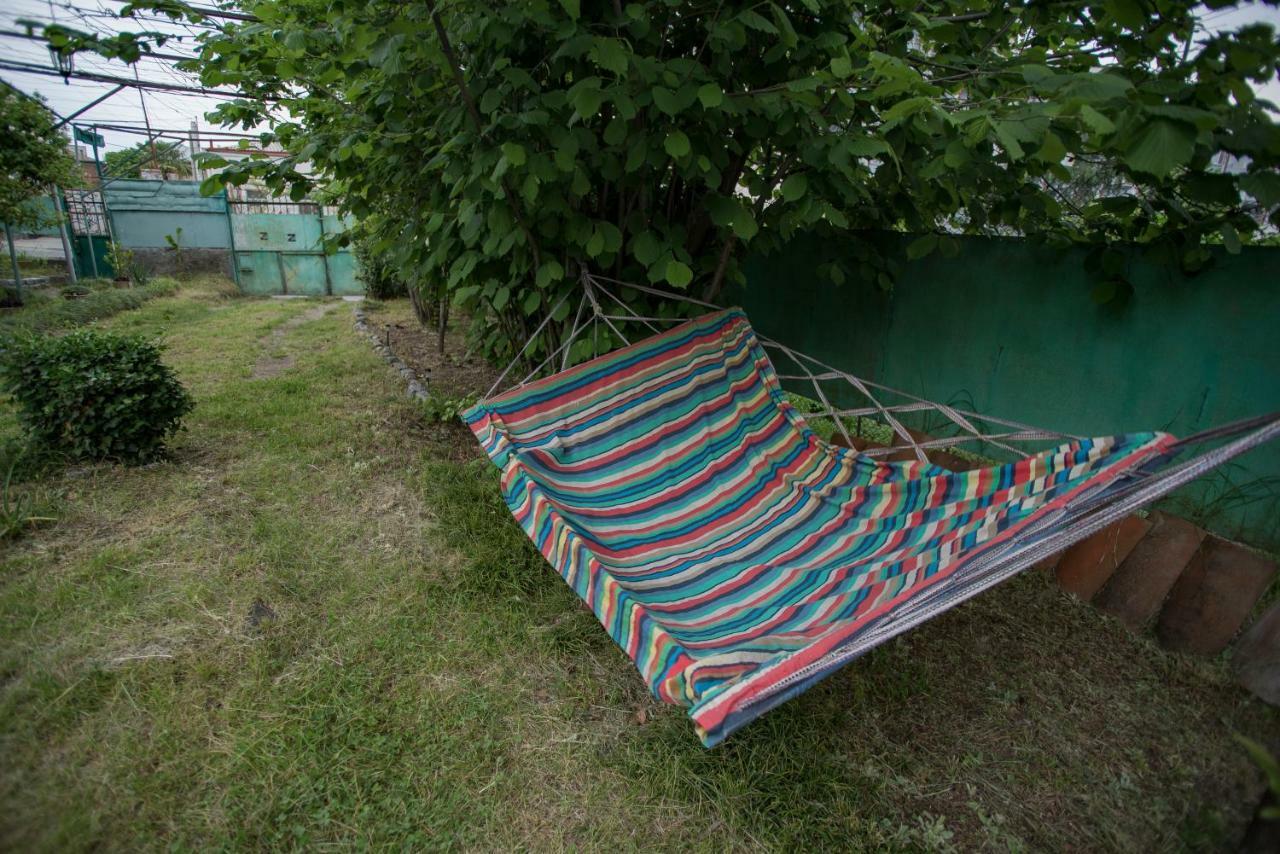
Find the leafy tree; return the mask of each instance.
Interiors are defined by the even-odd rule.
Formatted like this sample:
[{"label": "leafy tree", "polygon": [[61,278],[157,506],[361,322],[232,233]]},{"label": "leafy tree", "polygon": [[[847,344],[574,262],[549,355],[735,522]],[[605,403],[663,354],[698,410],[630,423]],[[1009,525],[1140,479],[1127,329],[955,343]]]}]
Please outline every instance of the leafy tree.
[{"label": "leafy tree", "polygon": [[155,141],[153,150],[152,143],[144,141],[125,149],[109,152],[104,156],[104,171],[110,178],[140,178],[143,169],[160,170],[166,177],[189,178],[192,172],[190,161],[186,149],[178,142]]},{"label": "leafy tree", "polygon": [[[1278,214],[1280,131],[1253,87],[1275,78],[1280,50],[1272,28],[1255,24],[1221,36],[1199,33],[1192,3],[1163,0],[1007,4],[974,0],[897,0],[869,4],[839,0],[593,2],[537,0],[504,3],[365,0],[245,0],[238,5],[259,20],[224,21],[205,36],[200,70],[205,83],[237,87],[252,96],[220,107],[221,121],[251,127],[267,121],[293,157],[230,165],[210,185],[262,176],[270,187],[302,197],[320,182],[377,236],[378,245],[424,285],[474,308],[487,352],[500,356],[555,306],[559,327],[568,323],[564,296],[582,268],[711,296],[738,277],[745,252],[769,252],[800,230],[821,230],[854,246],[859,262],[825,269],[834,283],[854,274],[891,284],[893,270],[866,229],[917,232],[910,254],[949,249],[949,234],[1002,232],[1096,247],[1100,275],[1121,275],[1114,246],[1134,242],[1153,258],[1194,272],[1212,260],[1205,243],[1221,241],[1233,252]],[[1102,195],[1082,201],[1062,192],[1075,163],[1100,163],[1110,179]],[[118,54],[147,48],[63,30],[61,45]],[[132,3],[200,21],[202,14],[171,0]],[[1242,174],[1226,174],[1213,166],[1222,151],[1248,164]],[[537,347],[551,349],[562,329],[552,323]],[[302,160],[315,164],[313,177],[296,171]]]},{"label": "leafy tree", "polygon": [[40,99],[24,94],[6,84],[0,83],[0,177],[0,221],[12,226],[39,225],[41,210],[30,202],[37,197],[48,195],[53,185],[77,185],[79,181],[76,165],[68,150],[68,141],[55,126],[55,118]]}]

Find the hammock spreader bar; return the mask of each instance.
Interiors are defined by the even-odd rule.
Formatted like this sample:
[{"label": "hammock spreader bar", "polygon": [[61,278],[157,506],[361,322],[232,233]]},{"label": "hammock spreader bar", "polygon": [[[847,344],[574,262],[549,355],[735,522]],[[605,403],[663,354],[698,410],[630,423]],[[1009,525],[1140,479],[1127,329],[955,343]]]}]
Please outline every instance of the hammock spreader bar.
[{"label": "hammock spreader bar", "polygon": [[[717,310],[662,331],[663,318],[639,316],[598,277],[586,276],[569,336],[543,360],[561,371],[485,398],[463,416],[500,471],[503,497],[518,523],[634,662],[657,698],[686,708],[708,747],[863,653],[1021,571],[1228,460],[1280,434],[1280,413],[1181,440],[1157,431],[1084,439],[938,404],[859,378],[756,335],[740,309]],[[957,430],[946,446],[966,441],[1012,454],[1014,460],[956,473],[933,465],[926,454],[940,442],[914,437],[897,415],[929,410]],[[867,415],[884,422],[914,459],[896,463],[821,440],[807,419],[826,416],[850,440],[846,418]],[[573,340],[601,322],[623,341],[622,321],[647,325],[655,335],[564,370]],[[811,383],[824,411],[801,414],[785,396],[767,352],[782,354]],[[822,387],[829,382],[845,383],[867,403],[838,410]],[[1237,437],[1177,466],[1171,459],[1192,443]],[[1051,447],[1023,450],[1017,445],[1047,440]],[[667,296],[643,285],[625,287]]]}]

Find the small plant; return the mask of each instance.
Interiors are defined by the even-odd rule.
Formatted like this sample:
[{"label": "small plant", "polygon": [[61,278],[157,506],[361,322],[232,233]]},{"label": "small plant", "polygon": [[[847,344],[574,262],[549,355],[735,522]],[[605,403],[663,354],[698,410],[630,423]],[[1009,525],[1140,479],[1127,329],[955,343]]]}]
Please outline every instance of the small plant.
[{"label": "small plant", "polygon": [[1264,772],[1273,803],[1262,807],[1257,815],[1264,820],[1280,820],[1280,770],[1280,761],[1268,749],[1258,742],[1236,732],[1233,737],[1246,751],[1254,763]]},{"label": "small plant", "polygon": [[397,274],[394,268],[374,247],[368,239],[357,236],[352,244],[359,271],[359,276],[364,284],[366,297],[381,300],[391,299],[408,295],[408,289],[405,282]]},{"label": "small plant", "polygon": [[458,420],[462,413],[474,405],[478,397],[473,393],[458,397],[451,397],[431,394],[421,403],[423,414],[428,420],[436,422],[449,422]]},{"label": "small plant", "polygon": [[164,454],[166,440],[180,428],[182,418],[194,407],[191,398],[168,366],[161,361],[159,346],[144,339],[83,329],[58,338],[27,336],[8,343],[0,363],[0,382],[17,405],[20,419],[30,438],[40,445],[78,459],[113,459],[133,463],[147,462]]},{"label": "small plant", "polygon": [[132,285],[141,287],[149,283],[150,277],[148,270],[137,260],[136,253],[118,243],[113,241],[106,256],[108,262],[115,271],[117,278],[127,278]]},{"label": "small plant", "polygon": [[92,290],[84,284],[79,282],[73,284],[69,284],[61,288],[60,292],[63,297],[67,299],[77,299],[88,295]]},{"label": "small plant", "polygon": [[167,234],[163,236],[168,245],[168,249],[174,253],[174,269],[180,272],[185,272],[184,253],[184,248],[182,245],[182,239],[183,229],[179,226],[173,234]]},{"label": "small plant", "polygon": [[0,540],[15,538],[38,523],[54,521],[54,517],[39,515],[35,512],[35,499],[28,493],[17,494],[12,487],[14,476],[20,457],[15,455],[10,461],[0,486]]}]

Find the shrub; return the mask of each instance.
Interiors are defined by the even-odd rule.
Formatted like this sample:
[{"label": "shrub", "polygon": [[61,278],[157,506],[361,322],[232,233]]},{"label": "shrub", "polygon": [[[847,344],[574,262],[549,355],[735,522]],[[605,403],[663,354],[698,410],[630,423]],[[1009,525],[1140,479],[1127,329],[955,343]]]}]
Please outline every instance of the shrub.
[{"label": "shrub", "polygon": [[405,282],[399,276],[395,269],[382,254],[376,252],[367,238],[357,237],[353,243],[353,249],[358,264],[360,278],[364,281],[365,294],[368,298],[382,300],[407,296],[409,292]]},{"label": "shrub", "polygon": [[117,243],[113,242],[107,254],[107,261],[115,272],[117,279],[128,279],[134,286],[141,287],[146,286],[150,281],[150,272],[142,262],[138,260],[135,252]]},{"label": "shrub", "polygon": [[85,324],[127,310],[138,308],[149,299],[171,295],[177,291],[177,283],[170,279],[160,279],[143,287],[131,288],[115,288],[111,282],[107,282],[107,289],[91,288],[86,295],[75,299],[37,302],[38,291],[29,292],[26,309],[0,317],[0,333],[43,332]]},{"label": "shrub", "polygon": [[28,336],[7,342],[0,364],[0,381],[18,406],[20,419],[33,441],[76,458],[115,459],[127,462],[146,462],[164,454],[166,440],[180,428],[182,418],[193,408],[193,401],[173,373],[161,360],[158,345],[140,338],[83,329],[58,338]]}]

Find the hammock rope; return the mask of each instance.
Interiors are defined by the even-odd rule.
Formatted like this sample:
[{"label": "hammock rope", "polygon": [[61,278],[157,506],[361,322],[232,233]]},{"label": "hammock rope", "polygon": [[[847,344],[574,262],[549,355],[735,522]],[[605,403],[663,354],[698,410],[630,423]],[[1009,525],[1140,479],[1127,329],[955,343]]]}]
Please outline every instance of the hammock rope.
[{"label": "hammock rope", "polygon": [[[1280,437],[1280,412],[1251,418],[1178,439],[1157,432],[1088,439],[925,399],[857,376],[754,332],[742,314],[701,300],[583,271],[576,309],[564,339],[512,388],[494,395],[573,293],[562,296],[466,420],[503,474],[503,495],[519,523],[635,662],[659,698],[688,707],[705,745],[712,744],[870,649],[956,606],[1249,450]],[[640,315],[612,290],[616,286],[714,311],[701,319]],[[976,462],[972,471],[951,473],[931,463],[929,453],[963,444],[1009,453],[1016,463]],[[570,367],[572,344],[603,325],[626,347]],[[899,416],[938,415],[957,435],[936,438],[909,430]],[[892,437],[888,446],[854,450],[864,418],[877,419]],[[817,409],[800,413],[781,394],[782,380],[811,385]],[[806,422],[829,418],[847,448],[834,447],[814,438]],[[837,384],[865,402],[838,406],[823,384]],[[643,325],[655,335],[633,344],[619,326]],[[777,375],[765,351],[787,358],[794,372]],[[1174,462],[1188,448],[1215,444],[1194,457]],[[741,492],[748,476],[763,478],[756,492]],[[777,635],[743,629],[778,622]],[[558,364],[558,373],[539,379],[542,369]],[[883,458],[907,452],[905,463]]]}]

